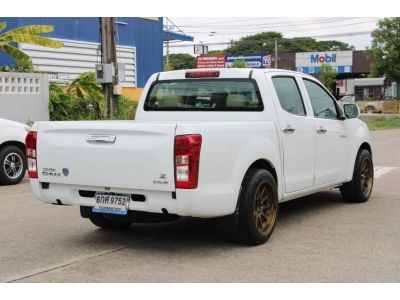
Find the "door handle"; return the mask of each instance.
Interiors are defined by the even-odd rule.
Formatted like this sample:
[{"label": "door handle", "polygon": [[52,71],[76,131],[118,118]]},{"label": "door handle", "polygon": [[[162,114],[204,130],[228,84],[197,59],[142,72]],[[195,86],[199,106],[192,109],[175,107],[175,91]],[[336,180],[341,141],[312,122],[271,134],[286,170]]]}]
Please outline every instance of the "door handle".
[{"label": "door handle", "polygon": [[294,133],[295,131],[296,130],[289,125],[287,125],[286,128],[285,127],[282,131],[287,134]]},{"label": "door handle", "polygon": [[324,134],[328,131],[322,126],[320,126],[320,127],[316,132],[319,134]]},{"label": "door handle", "polygon": [[116,137],[115,135],[89,135],[86,137],[86,141],[89,143],[111,144],[115,143]]}]

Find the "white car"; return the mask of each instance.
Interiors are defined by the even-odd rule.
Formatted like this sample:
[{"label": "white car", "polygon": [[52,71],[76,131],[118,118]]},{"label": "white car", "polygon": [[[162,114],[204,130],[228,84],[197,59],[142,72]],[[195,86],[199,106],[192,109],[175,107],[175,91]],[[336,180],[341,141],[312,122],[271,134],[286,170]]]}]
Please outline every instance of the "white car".
[{"label": "white car", "polygon": [[26,170],[25,147],[25,138],[30,127],[24,124],[0,118],[0,185],[10,185],[19,183],[25,175]]},{"label": "white car", "polygon": [[356,202],[366,202],[371,194],[373,182],[373,166],[370,136],[366,124],[358,119],[359,111],[355,104],[344,104],[342,109],[334,98],[321,83],[311,76],[291,71],[271,69],[219,69],[213,70],[183,70],[153,74],[146,85],[138,106],[135,121],[36,122],[27,136],[28,169],[33,193],[44,202],[62,205],[77,205],[81,207],[81,216],[102,228],[120,228],[153,216],[188,216],[206,218],[220,218],[238,241],[253,244],[261,244],[269,238],[277,221],[279,203],[339,186],[345,200]]}]

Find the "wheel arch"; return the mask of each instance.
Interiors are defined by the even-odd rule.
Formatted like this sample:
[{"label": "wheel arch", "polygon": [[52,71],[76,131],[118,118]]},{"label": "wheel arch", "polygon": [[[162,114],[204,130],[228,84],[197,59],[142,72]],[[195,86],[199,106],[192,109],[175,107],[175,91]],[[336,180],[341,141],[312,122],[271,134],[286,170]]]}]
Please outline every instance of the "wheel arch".
[{"label": "wheel arch", "polygon": [[15,146],[21,149],[21,152],[22,150],[24,154],[25,152],[25,144],[19,141],[7,141],[1,144],[0,145],[0,149],[3,148],[7,146]]},{"label": "wheel arch", "polygon": [[[271,162],[266,159],[258,159],[251,164],[248,169],[247,168],[245,175],[251,169],[257,168],[262,169],[269,171],[274,178],[278,188],[279,185],[278,178],[276,170],[274,166]],[[244,180],[244,177],[243,178]]]},{"label": "wheel arch", "polygon": [[366,150],[371,154],[371,158],[373,156],[372,152],[372,148],[370,143],[368,142],[370,141],[363,141],[358,147],[358,148],[355,147],[353,151],[354,151],[349,162],[350,163],[348,173],[346,180],[346,182],[351,181],[353,177],[354,169],[357,158],[361,150]]},{"label": "wheel arch", "polygon": [[370,152],[370,153],[372,157],[372,150],[371,145],[367,142],[363,142],[360,146],[358,150],[358,154],[362,149],[364,149]]}]

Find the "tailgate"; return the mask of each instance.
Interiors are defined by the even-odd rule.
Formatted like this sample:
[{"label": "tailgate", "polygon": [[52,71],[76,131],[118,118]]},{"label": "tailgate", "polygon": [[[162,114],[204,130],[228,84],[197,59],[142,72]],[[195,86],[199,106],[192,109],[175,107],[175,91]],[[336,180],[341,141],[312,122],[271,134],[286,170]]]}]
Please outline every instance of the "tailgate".
[{"label": "tailgate", "polygon": [[79,185],[164,191],[175,191],[173,158],[175,130],[176,124],[146,123],[108,121],[92,122],[84,121],[82,122],[39,122],[38,127],[38,140],[37,144],[39,181],[44,182]]}]

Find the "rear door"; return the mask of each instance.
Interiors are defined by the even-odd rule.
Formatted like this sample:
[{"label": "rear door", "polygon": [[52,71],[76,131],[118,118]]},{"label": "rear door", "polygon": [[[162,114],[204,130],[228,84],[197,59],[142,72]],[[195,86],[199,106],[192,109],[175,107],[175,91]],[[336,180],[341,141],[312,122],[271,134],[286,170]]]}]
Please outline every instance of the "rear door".
[{"label": "rear door", "polygon": [[38,162],[39,180],[43,182],[134,189],[169,191],[175,191],[173,157],[175,129],[177,125],[166,123],[145,123],[109,121],[87,122],[39,122],[37,147],[38,153]]},{"label": "rear door", "polygon": [[283,158],[285,185],[286,193],[294,192],[312,187],[314,178],[315,136],[313,120],[307,114],[307,110],[301,95],[298,84],[298,79],[294,76],[278,75],[272,77],[272,84],[275,91],[276,103],[278,103],[277,111],[279,120],[280,132],[283,144]]},{"label": "rear door", "polygon": [[339,119],[339,106],[334,98],[317,82],[311,79],[303,78],[304,85],[308,95],[313,110],[316,141],[315,179],[314,184],[316,186],[342,180],[346,177],[347,167],[345,164],[348,160],[350,153],[350,141],[351,137],[347,130],[346,122]]}]

